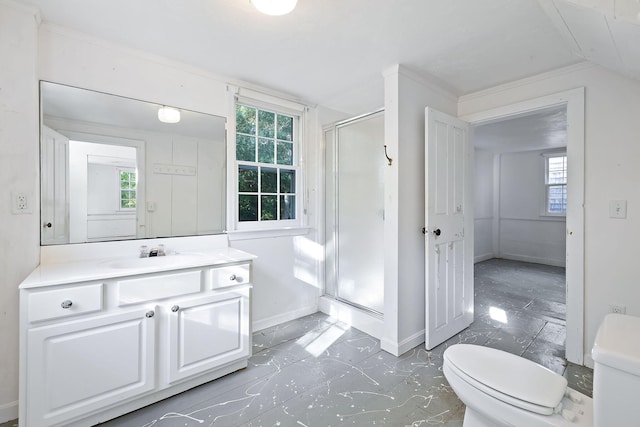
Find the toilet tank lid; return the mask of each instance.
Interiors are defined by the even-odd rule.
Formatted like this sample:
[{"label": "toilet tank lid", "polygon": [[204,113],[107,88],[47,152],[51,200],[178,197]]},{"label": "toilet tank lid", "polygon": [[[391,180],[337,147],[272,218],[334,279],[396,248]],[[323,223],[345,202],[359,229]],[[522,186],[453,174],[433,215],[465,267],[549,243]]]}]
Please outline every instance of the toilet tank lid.
[{"label": "toilet tank lid", "polygon": [[567,380],[563,377],[552,371],[527,359],[499,350],[483,346],[464,344],[459,344],[449,347],[445,352],[444,357],[467,375],[486,386],[519,400],[543,407],[554,408],[559,404],[564,396],[567,386]]},{"label": "toilet tank lid", "polygon": [[592,356],[595,362],[615,368],[635,375],[640,376],[640,341],[637,337],[640,330],[640,318],[632,316],[611,313],[607,315],[601,324],[598,330],[592,351]]}]

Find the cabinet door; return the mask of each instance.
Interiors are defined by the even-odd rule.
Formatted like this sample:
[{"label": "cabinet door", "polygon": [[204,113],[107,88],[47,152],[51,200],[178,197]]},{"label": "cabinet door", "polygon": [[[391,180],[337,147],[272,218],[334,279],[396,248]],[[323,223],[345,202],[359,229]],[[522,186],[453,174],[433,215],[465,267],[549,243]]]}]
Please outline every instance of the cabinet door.
[{"label": "cabinet door", "polygon": [[193,299],[169,306],[169,340],[170,346],[168,378],[171,383],[247,357],[249,353],[249,289],[221,293]]},{"label": "cabinet door", "polygon": [[54,325],[30,329],[27,333],[27,356],[29,369],[27,373],[27,419],[25,425],[48,426],[73,419],[154,389],[155,357],[155,336],[156,318],[153,309],[140,308],[116,314],[86,318]]}]

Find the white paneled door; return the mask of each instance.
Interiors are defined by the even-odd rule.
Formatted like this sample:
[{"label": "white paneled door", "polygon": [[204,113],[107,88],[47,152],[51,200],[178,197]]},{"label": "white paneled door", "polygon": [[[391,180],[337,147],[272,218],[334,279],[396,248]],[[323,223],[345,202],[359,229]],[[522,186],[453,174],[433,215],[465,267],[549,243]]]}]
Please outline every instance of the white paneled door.
[{"label": "white paneled door", "polygon": [[425,187],[426,191],[425,221],[426,281],[426,309],[425,344],[427,349],[431,349],[468,327],[473,322],[473,215],[471,178],[473,174],[471,157],[472,151],[469,146],[468,124],[456,118],[426,107]]},{"label": "white paneled door", "polygon": [[68,239],[68,159],[69,139],[49,128],[43,125],[41,129],[41,217],[42,221],[41,244],[55,244],[66,243]]}]

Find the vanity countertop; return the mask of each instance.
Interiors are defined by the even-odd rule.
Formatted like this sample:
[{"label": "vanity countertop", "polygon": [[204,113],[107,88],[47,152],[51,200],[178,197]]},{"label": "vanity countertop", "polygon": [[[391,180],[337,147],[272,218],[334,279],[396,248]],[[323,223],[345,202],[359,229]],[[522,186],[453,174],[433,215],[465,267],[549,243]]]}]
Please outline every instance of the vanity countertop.
[{"label": "vanity countertop", "polygon": [[228,247],[207,251],[200,250],[195,252],[186,251],[158,257],[143,258],[127,257],[113,257],[56,263],[41,264],[21,283],[20,288],[25,289],[46,286],[100,280],[110,278],[152,273],[166,271],[234,263],[253,260],[256,256],[240,250]]}]

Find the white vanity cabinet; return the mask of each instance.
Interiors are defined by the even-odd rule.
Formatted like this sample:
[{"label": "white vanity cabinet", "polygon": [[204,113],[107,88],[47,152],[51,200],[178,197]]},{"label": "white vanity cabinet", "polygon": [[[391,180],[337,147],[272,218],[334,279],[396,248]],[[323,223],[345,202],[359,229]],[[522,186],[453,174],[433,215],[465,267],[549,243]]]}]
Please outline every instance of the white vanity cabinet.
[{"label": "white vanity cabinet", "polygon": [[251,350],[250,306],[251,278],[251,264],[249,260],[181,268],[177,266],[171,270],[127,275],[123,271],[113,277],[70,283],[44,282],[20,287],[21,313],[20,426],[88,426],[110,419],[245,367]]},{"label": "white vanity cabinet", "polygon": [[167,307],[168,324],[167,333],[169,344],[168,382],[173,383],[244,357],[248,356],[250,338],[248,289],[209,294],[205,297],[178,302]]},{"label": "white vanity cabinet", "polygon": [[155,386],[154,378],[156,354],[156,318],[150,314],[155,312],[142,307],[115,314],[88,316],[68,321],[57,322],[47,326],[29,328],[27,335],[27,364],[29,368],[27,373],[28,425],[41,426],[58,425],[72,419],[153,390]]}]

